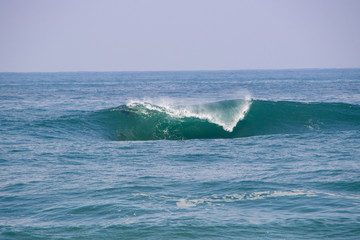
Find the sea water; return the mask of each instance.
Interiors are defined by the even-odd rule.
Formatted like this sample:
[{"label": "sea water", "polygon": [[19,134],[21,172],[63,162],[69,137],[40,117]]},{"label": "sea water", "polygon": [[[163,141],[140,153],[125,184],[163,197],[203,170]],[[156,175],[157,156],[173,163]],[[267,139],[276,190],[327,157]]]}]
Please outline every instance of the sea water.
[{"label": "sea water", "polygon": [[360,239],[360,69],[307,69],[296,70],[157,72],[83,72],[61,73],[0,73],[0,239],[326,239]]}]

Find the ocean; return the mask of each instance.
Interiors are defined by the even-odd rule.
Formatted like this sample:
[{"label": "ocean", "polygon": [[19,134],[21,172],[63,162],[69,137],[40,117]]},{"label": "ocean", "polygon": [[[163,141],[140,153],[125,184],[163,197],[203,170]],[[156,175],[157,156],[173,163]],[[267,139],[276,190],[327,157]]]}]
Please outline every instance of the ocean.
[{"label": "ocean", "polygon": [[163,72],[80,72],[58,73],[0,73],[0,239],[360,239],[360,69],[304,69],[297,70],[189,71]]}]

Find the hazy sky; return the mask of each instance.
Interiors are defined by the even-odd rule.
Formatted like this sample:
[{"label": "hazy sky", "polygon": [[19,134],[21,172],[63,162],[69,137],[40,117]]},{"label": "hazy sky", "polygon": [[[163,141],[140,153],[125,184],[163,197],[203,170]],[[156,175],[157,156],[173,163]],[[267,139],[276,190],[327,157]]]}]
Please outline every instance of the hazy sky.
[{"label": "hazy sky", "polygon": [[0,0],[0,71],[122,71],[145,70],[222,70],[255,69],[310,68],[329,68],[360,67],[360,0],[201,0],[100,0],[96,1],[86,0]]}]

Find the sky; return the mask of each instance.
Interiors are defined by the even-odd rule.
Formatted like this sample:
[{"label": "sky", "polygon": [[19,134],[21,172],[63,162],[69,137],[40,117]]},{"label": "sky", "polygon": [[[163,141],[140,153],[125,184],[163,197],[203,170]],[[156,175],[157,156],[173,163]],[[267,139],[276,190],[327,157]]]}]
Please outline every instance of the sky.
[{"label": "sky", "polygon": [[95,0],[0,0],[0,72],[52,72],[75,71],[147,71],[271,69],[320,68],[360,68],[360,0]]}]

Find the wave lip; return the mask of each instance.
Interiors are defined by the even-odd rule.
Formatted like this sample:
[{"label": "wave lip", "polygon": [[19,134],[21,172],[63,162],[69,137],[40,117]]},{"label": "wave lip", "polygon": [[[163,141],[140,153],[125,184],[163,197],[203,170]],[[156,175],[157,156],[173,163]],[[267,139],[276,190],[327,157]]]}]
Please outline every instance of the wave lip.
[{"label": "wave lip", "polygon": [[217,125],[221,126],[225,131],[232,132],[235,127],[240,120],[243,120],[251,105],[251,100],[228,100],[219,102],[206,104],[202,105],[195,105],[187,107],[183,107],[178,110],[179,114],[180,112],[179,117],[192,117],[206,120]]}]

